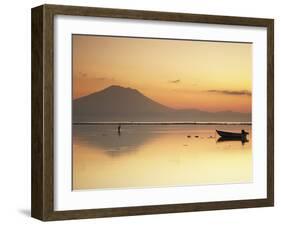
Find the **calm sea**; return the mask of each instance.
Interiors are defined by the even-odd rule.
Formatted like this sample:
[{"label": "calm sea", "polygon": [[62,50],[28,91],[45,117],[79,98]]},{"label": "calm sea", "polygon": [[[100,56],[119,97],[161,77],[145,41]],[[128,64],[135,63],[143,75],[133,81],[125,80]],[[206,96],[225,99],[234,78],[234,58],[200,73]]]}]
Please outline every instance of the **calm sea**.
[{"label": "calm sea", "polygon": [[[233,183],[248,183],[252,182],[252,158],[251,125],[122,125],[119,134],[118,129],[118,125],[73,125],[73,190],[86,189],[139,188],[176,186],[203,185]],[[239,132],[243,129],[249,132],[247,143],[239,140],[220,140],[215,131],[216,129],[228,131]]]}]

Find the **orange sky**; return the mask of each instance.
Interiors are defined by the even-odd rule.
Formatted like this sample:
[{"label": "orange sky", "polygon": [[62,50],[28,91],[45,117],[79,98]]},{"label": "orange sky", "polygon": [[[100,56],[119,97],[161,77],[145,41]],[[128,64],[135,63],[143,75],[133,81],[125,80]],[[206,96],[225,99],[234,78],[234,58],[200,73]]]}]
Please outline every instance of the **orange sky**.
[{"label": "orange sky", "polygon": [[243,112],[251,112],[252,68],[252,44],[246,43],[235,43],[156,39],[128,38],[100,36],[73,35],[73,97],[74,99],[103,89],[111,85],[118,85],[137,89],[145,95],[162,104],[178,109],[191,108],[212,111],[222,111],[227,110]]}]

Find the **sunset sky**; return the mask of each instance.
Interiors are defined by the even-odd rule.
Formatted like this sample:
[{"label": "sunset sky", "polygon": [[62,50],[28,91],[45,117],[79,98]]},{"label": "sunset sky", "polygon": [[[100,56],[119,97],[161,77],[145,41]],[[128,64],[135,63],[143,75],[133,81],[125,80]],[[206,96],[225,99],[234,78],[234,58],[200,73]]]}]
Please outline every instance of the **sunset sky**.
[{"label": "sunset sky", "polygon": [[118,85],[133,88],[138,90],[146,96],[164,105],[177,109],[198,109],[208,111],[223,111],[227,110],[243,112],[251,112],[252,68],[252,44],[248,43],[235,43],[179,40],[133,38],[99,36],[73,35],[73,98],[75,99],[103,89],[111,85]]}]

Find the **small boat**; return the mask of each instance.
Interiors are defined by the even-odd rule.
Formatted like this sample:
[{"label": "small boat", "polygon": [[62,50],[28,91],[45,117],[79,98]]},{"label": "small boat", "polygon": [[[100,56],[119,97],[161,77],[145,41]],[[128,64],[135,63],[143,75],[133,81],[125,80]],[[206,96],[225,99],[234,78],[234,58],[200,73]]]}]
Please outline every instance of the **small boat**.
[{"label": "small boat", "polygon": [[223,138],[234,138],[241,139],[245,139],[246,137],[249,133],[244,131],[243,129],[241,132],[242,133],[238,133],[228,132],[216,130],[216,131],[220,137],[221,136]]}]

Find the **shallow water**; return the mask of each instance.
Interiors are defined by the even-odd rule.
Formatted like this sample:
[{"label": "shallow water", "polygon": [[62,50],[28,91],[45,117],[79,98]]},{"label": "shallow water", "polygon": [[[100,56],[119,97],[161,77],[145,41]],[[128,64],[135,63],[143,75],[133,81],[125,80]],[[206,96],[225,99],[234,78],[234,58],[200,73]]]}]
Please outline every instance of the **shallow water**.
[{"label": "shallow water", "polygon": [[[117,126],[109,125],[73,125],[73,190],[86,189],[127,188],[162,187],[175,186],[216,184],[235,183],[248,183],[252,182],[252,169],[251,126],[239,125],[132,125],[122,126],[119,134],[117,130]],[[239,132],[243,129],[250,133],[248,137],[248,142],[234,141],[218,141],[219,136],[215,132],[216,129],[228,131],[234,131]]]}]

